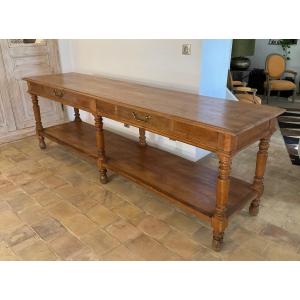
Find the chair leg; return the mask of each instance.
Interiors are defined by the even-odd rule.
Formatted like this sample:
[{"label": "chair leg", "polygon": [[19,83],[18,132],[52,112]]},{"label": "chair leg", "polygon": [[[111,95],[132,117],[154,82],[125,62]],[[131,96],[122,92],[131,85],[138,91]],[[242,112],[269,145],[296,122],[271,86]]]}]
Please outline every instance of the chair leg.
[{"label": "chair leg", "polygon": [[267,93],[267,105],[269,103],[270,93],[271,93],[271,89],[268,88]]}]

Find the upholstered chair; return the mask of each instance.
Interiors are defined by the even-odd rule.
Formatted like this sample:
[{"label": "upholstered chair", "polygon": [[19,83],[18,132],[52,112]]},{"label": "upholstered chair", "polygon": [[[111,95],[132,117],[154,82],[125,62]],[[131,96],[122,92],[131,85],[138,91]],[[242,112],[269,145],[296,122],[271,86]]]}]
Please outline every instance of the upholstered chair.
[{"label": "upholstered chair", "polygon": [[271,54],[267,56],[265,64],[265,72],[266,76],[265,89],[265,94],[267,94],[267,102],[268,104],[271,91],[293,91],[293,96],[292,98],[294,103],[296,93],[296,88],[297,90],[296,84],[290,81],[281,79],[284,74],[287,73],[292,74],[296,79],[297,72],[290,70],[286,70],[286,60],[282,55],[278,54]]},{"label": "upholstered chair", "polygon": [[239,101],[251,103],[256,104],[261,104],[261,98],[257,96],[256,95],[257,90],[253,88],[247,87],[235,87],[233,90],[235,94]]},{"label": "upholstered chair", "polygon": [[257,96],[256,95],[257,90],[246,86],[247,84],[246,82],[236,81],[232,80],[232,76],[230,70],[228,73],[228,80],[227,85],[229,89],[233,92],[239,101],[251,103],[256,104],[261,104],[261,98]]}]

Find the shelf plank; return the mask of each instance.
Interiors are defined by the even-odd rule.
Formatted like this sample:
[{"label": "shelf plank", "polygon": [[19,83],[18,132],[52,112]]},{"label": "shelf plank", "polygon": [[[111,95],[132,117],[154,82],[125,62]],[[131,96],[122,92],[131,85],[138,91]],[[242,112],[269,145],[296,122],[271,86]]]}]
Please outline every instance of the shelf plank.
[{"label": "shelf plank", "polygon": [[[168,198],[180,206],[203,218],[211,218],[214,214],[216,202],[215,200],[217,172],[205,166],[198,162],[193,162],[159,149],[150,146],[142,147],[135,141],[126,138],[106,130],[104,132],[107,161],[105,165],[109,169],[133,180]],[[93,158],[97,159],[97,153],[94,126],[83,122],[78,123],[74,122],[70,122],[44,129],[43,135],[57,142],[71,147]],[[247,182],[231,177],[228,207],[227,213],[229,217],[236,211],[242,208],[246,203],[255,199],[256,193]]]}]

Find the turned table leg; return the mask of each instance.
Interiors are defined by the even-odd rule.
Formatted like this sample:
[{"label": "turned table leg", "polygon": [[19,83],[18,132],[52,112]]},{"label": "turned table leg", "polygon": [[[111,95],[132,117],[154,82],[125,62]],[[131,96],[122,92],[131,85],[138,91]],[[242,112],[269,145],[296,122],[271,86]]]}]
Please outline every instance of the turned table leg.
[{"label": "turned table leg", "polygon": [[38,103],[38,99],[37,95],[31,94],[32,102],[33,106],[33,110],[35,118],[36,126],[36,133],[38,137],[39,141],[39,146],[41,149],[45,149],[46,148],[46,144],[45,143],[44,138],[42,135],[43,128],[41,120],[40,108]]},{"label": "turned table leg", "polygon": [[97,163],[100,175],[100,182],[104,184],[108,183],[107,175],[107,171],[105,167],[104,168],[105,156],[104,136],[103,129],[103,121],[101,116],[95,115],[94,118],[95,118],[96,138],[96,142],[98,153],[98,158]]},{"label": "turned table leg", "polygon": [[75,117],[74,121],[77,122],[81,122],[81,120],[79,110],[78,108],[74,108],[74,117]]},{"label": "turned table leg", "polygon": [[216,208],[214,216],[212,218],[213,235],[212,248],[216,251],[220,251],[222,246],[224,233],[226,226],[227,228],[228,220],[226,213],[229,193],[230,180],[231,160],[231,156],[227,154],[219,154],[219,173],[217,181],[216,198]]},{"label": "turned table leg", "polygon": [[145,146],[147,145],[146,140],[145,129],[141,128],[139,128],[139,145],[141,146]]},{"label": "turned table leg", "polygon": [[252,201],[249,208],[249,212],[251,216],[255,216],[257,215],[259,211],[260,199],[263,193],[264,187],[263,182],[266,165],[268,154],[268,152],[270,137],[268,137],[260,140],[258,154],[257,152],[256,167],[255,174],[253,184],[252,186],[255,191],[257,191],[257,198]]}]

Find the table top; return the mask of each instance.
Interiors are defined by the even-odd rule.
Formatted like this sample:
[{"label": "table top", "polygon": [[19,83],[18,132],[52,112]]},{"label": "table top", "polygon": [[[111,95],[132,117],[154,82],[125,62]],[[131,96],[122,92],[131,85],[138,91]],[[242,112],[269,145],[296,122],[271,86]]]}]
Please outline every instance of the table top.
[{"label": "table top", "polygon": [[55,88],[72,91],[111,103],[119,104],[134,108],[138,108],[154,112],[177,119],[184,119],[218,129],[229,134],[237,135],[257,126],[282,114],[284,110],[280,108],[263,105],[250,104],[236,101],[203,96],[195,94],[165,89],[143,85],[128,81],[110,79],[105,77],[76,73],[65,73],[61,74],[56,74],[36,76],[24,78],[27,81]]}]

